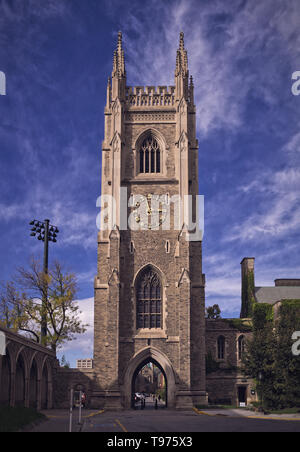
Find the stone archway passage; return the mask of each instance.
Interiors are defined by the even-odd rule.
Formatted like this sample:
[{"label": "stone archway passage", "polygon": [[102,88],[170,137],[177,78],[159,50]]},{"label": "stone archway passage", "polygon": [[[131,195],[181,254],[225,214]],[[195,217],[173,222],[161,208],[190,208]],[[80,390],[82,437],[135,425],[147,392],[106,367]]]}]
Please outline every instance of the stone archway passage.
[{"label": "stone archway passage", "polygon": [[[154,359],[152,358],[148,358],[138,366],[132,377],[131,394],[131,408],[136,408],[135,399],[135,393],[141,391],[137,391],[137,384],[136,386],[138,376],[142,370],[147,364],[151,363],[153,367],[152,366],[153,369],[151,373],[154,372],[155,367],[158,368],[163,376],[164,381],[165,397],[165,406],[167,409],[168,403],[168,398],[167,400],[168,390],[168,384],[166,375],[163,369],[159,363]],[[148,392],[150,391],[146,391],[144,392]]]},{"label": "stone archway passage", "polygon": [[10,403],[11,387],[11,362],[9,353],[7,352],[2,358],[2,376],[0,388],[0,404],[3,405],[7,405],[7,407]]},{"label": "stone archway passage", "polygon": [[36,362],[37,361],[33,360],[30,372],[29,387],[29,406],[33,408],[37,408],[38,392],[38,372]]},{"label": "stone archway passage", "polygon": [[48,407],[48,383],[49,385],[48,376],[48,371],[46,363],[45,362],[42,375],[41,388],[41,405],[43,409],[47,409]]},{"label": "stone archway passage", "polygon": [[21,353],[20,352],[16,365],[15,386],[15,402],[16,406],[25,406],[25,365],[23,357]]},{"label": "stone archway passage", "polygon": [[167,386],[167,392],[166,397],[168,408],[175,408],[176,400],[176,386],[174,370],[171,363],[166,355],[165,355],[159,350],[152,347],[147,347],[136,354],[129,362],[125,373],[123,386],[122,390],[123,394],[124,408],[129,409],[132,407],[132,402],[133,382],[139,370],[148,362],[153,362],[162,370]]}]

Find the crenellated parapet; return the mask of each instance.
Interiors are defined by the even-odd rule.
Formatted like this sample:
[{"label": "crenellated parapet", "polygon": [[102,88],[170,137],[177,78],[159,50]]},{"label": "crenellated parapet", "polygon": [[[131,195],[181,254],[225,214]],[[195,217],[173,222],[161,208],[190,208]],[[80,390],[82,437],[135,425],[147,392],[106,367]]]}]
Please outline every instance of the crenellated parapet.
[{"label": "crenellated parapet", "polygon": [[136,86],[134,87],[126,87],[126,104],[128,108],[133,107],[171,107],[175,106],[175,86],[156,86]]}]

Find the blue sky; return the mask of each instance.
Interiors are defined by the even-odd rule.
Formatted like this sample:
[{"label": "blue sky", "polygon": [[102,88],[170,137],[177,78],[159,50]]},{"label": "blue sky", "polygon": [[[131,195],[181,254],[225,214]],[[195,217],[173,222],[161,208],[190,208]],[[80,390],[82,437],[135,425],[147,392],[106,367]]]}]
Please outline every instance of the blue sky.
[{"label": "blue sky", "polygon": [[[256,257],[256,285],[272,285],[276,277],[300,277],[300,235],[299,231],[300,211],[300,97],[291,95],[292,74],[300,69],[300,4],[298,0],[154,0],[142,1],[96,0],[0,0],[0,70],[7,75],[7,96],[0,96],[0,261],[2,282],[11,278],[17,265],[27,265],[31,255],[42,256],[42,244],[29,236],[29,221],[34,218],[42,220],[48,218],[60,228],[59,242],[50,248],[50,260],[58,259],[79,276],[79,298],[83,319],[93,324],[93,280],[96,270],[97,247],[96,242],[96,199],[100,195],[101,147],[107,78],[112,71],[112,58],[120,29],[123,33],[128,85],[174,85],[175,61],[179,32],[184,30],[190,70],[194,78],[199,146],[200,193],[206,196],[205,234],[203,246],[204,265],[207,281],[207,305],[220,304],[224,316],[238,316],[240,309],[240,261],[245,256]],[[92,356],[92,325],[87,334],[62,350],[73,365],[75,359]]]}]

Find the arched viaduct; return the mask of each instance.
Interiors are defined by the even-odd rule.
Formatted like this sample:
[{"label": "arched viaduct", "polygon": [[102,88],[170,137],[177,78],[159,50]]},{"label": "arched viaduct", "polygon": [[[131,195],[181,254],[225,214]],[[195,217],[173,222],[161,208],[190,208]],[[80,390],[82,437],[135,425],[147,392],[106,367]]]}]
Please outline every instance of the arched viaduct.
[{"label": "arched viaduct", "polygon": [[49,409],[53,407],[53,369],[57,367],[57,363],[55,353],[39,344],[9,330],[4,328],[0,327],[0,334],[3,339],[5,334],[6,349],[4,355],[0,355],[0,405],[32,407],[38,409]]}]

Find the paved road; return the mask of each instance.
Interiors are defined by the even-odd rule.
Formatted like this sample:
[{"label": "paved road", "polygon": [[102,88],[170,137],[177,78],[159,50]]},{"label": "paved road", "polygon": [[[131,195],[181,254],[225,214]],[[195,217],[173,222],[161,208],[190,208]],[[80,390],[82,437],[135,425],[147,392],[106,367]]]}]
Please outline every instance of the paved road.
[{"label": "paved road", "polygon": [[233,417],[226,415],[226,411],[221,415],[206,415],[198,414],[193,411],[185,411],[157,410],[146,410],[142,411],[106,412],[85,420],[83,428],[83,432],[148,432],[152,433],[167,432],[250,432],[300,432],[300,421],[272,420],[249,418],[238,416]]},{"label": "paved road", "polygon": [[[175,411],[164,409],[152,410],[148,408],[144,410],[137,410],[110,412],[83,410],[83,424],[78,426],[78,410],[74,410],[73,423],[73,432],[104,432],[108,433],[141,432],[151,433],[202,432],[300,432],[300,420],[287,420],[281,417],[280,419],[261,419],[245,417],[246,411],[239,410],[212,412],[208,414],[202,414],[193,410],[187,411]],[[68,432],[69,426],[69,414],[67,410],[44,411],[49,420],[38,425],[31,430],[33,432]]]}]

